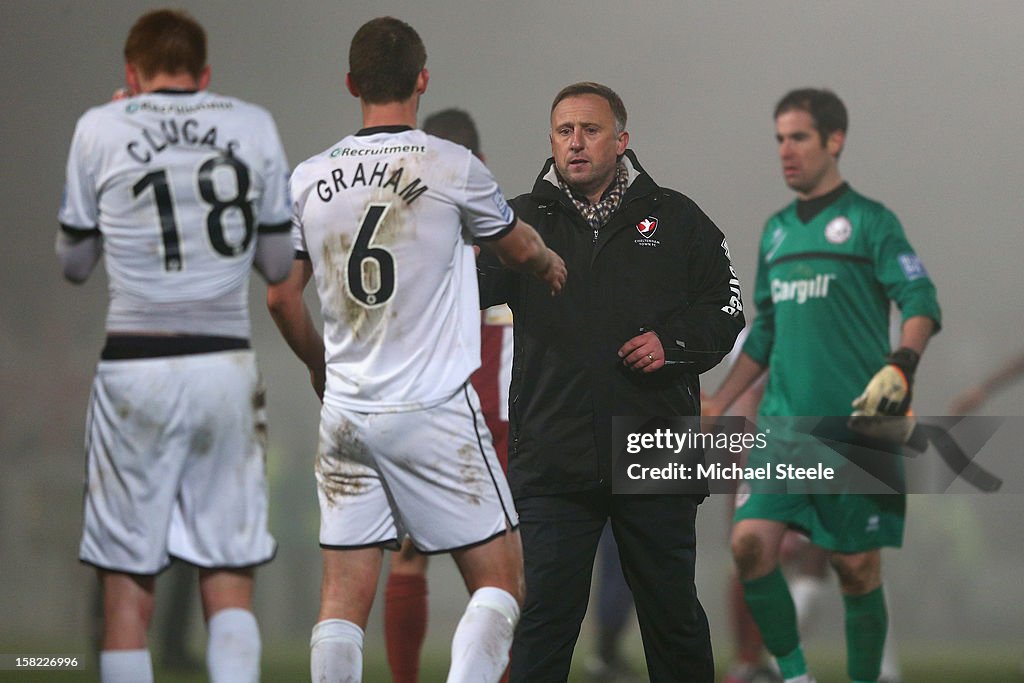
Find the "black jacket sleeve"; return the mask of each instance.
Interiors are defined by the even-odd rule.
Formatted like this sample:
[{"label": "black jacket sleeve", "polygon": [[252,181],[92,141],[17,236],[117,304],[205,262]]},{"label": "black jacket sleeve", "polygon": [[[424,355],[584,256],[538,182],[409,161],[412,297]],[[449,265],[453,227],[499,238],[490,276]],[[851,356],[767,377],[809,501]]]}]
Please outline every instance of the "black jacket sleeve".
[{"label": "black jacket sleeve", "polygon": [[693,219],[692,237],[681,259],[687,266],[689,286],[684,295],[684,303],[663,319],[655,322],[653,329],[658,335],[665,350],[667,365],[680,364],[691,372],[702,373],[714,367],[730,352],[739,333],[744,327],[743,308],[738,278],[731,264],[725,236],[698,207],[690,201]]}]

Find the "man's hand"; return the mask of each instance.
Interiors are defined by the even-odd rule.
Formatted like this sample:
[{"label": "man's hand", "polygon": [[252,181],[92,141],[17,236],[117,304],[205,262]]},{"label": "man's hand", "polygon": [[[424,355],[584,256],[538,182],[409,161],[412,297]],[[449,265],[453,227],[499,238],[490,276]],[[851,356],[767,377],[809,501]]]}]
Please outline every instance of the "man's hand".
[{"label": "man's hand", "polygon": [[636,371],[641,371],[647,373],[653,372],[664,366],[665,358],[664,349],[657,334],[652,331],[647,331],[629,340],[619,349],[618,354],[624,365]]},{"label": "man's hand", "polygon": [[554,251],[549,248],[547,249],[548,259],[548,266],[543,272],[537,273],[537,276],[548,284],[551,288],[551,295],[554,296],[560,293],[563,288],[567,278],[567,270],[563,259]]},{"label": "man's hand", "polygon": [[913,377],[919,358],[917,353],[907,348],[900,348],[887,357],[888,364],[878,371],[870,381],[863,393],[853,401],[854,417],[889,416],[901,416],[906,414],[911,403]]}]

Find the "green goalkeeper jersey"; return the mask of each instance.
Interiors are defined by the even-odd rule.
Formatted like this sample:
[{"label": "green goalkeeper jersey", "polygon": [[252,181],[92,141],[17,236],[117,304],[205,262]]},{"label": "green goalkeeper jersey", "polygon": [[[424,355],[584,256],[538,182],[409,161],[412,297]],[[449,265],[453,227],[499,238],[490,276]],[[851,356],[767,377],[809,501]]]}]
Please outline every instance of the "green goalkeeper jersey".
[{"label": "green goalkeeper jersey", "polygon": [[893,212],[844,185],[833,202],[804,224],[798,217],[796,201],[768,219],[760,244],[754,300],[758,313],[743,349],[754,360],[769,367],[769,377],[759,414],[773,416],[849,415],[852,403],[883,364],[890,350],[889,333],[890,301],[898,306],[904,319],[920,315],[931,318],[939,328],[941,317],[934,286]]}]

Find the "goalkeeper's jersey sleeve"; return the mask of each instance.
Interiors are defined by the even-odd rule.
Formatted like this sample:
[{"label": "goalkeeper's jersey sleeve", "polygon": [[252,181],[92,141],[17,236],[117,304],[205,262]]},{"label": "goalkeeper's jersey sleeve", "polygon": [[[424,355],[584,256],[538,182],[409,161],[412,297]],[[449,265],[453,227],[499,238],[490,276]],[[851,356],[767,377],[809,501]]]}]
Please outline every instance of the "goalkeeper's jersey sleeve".
[{"label": "goalkeeper's jersey sleeve", "polygon": [[761,240],[754,298],[758,313],[743,350],[756,361],[769,366],[769,378],[760,412],[764,415],[848,415],[852,402],[883,363],[890,350],[889,337],[890,301],[898,306],[904,319],[922,314],[942,324],[934,286],[918,256],[911,247],[896,216],[884,206],[849,189],[806,224],[797,217],[796,201],[768,219]]}]

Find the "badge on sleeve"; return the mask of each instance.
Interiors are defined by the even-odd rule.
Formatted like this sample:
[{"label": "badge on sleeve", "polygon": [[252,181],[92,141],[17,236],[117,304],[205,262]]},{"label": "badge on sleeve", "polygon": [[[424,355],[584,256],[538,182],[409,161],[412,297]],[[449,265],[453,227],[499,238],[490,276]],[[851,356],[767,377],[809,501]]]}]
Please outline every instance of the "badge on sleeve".
[{"label": "badge on sleeve", "polygon": [[929,276],[921,260],[916,254],[911,252],[898,255],[898,260],[901,268],[907,280],[910,281]]}]

